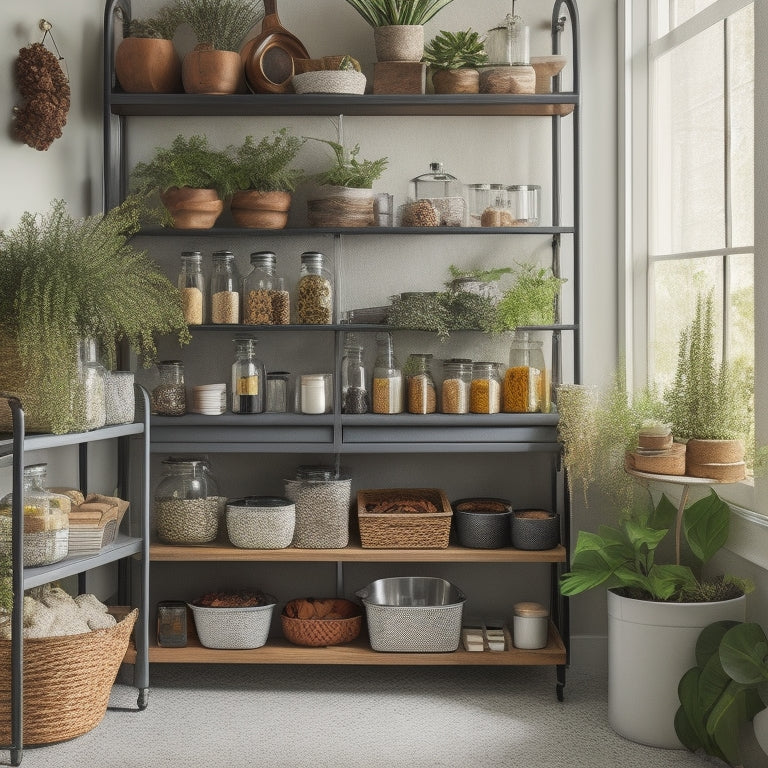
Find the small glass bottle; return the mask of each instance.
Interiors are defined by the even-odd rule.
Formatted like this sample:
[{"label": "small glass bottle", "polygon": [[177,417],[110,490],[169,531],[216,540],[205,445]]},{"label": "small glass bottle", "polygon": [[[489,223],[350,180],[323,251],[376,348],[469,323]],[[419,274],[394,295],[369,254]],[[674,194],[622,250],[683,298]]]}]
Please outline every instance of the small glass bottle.
[{"label": "small glass bottle", "polygon": [[498,362],[474,362],[472,368],[472,379],[470,387],[470,413],[495,414],[501,412],[501,380]]},{"label": "small glass bottle", "polygon": [[301,254],[301,268],[300,277],[297,288],[297,315],[299,324],[331,324],[333,320],[333,279],[329,270],[325,267],[323,253],[308,251]]},{"label": "small glass bottle", "polygon": [[353,414],[363,414],[368,412],[370,407],[370,400],[363,361],[363,347],[356,343],[356,339],[350,334],[346,340],[341,370],[342,380],[342,413]]},{"label": "small glass bottle", "polygon": [[186,411],[186,396],[184,374],[184,367],[182,361],[168,360],[157,364],[160,376],[160,383],[152,390],[152,402],[155,413],[164,416],[177,416],[184,415]]},{"label": "small glass bottle", "polygon": [[213,267],[210,284],[211,304],[211,323],[216,324],[238,324],[240,320],[240,282],[234,259],[234,254],[230,251],[217,251],[212,254]]},{"label": "small glass bottle", "polygon": [[465,414],[469,412],[470,400],[470,391],[472,376],[472,362],[468,360],[447,360],[444,365],[444,374],[441,389],[441,412],[447,414]]},{"label": "small glass bottle", "polygon": [[252,337],[239,337],[234,340],[236,345],[236,360],[232,367],[232,412],[241,414],[260,413],[265,410],[264,383],[266,378],[263,362],[256,357],[255,350],[257,340]]},{"label": "small glass bottle", "polygon": [[510,413],[532,413],[539,412],[546,408],[549,412],[550,402],[548,376],[545,366],[542,348],[542,342],[530,339],[527,331],[517,331],[510,347],[509,367],[505,374],[503,389],[503,411]]},{"label": "small glass bottle", "polygon": [[394,354],[391,335],[387,333],[381,333],[376,336],[377,352],[373,374],[373,384],[372,401],[374,413],[389,414],[403,413],[404,407],[404,384],[402,371]]},{"label": "small glass bottle", "polygon": [[463,184],[454,176],[444,170],[442,162],[432,162],[428,173],[417,176],[410,181],[410,199],[415,200],[427,199],[439,213],[439,225],[458,227],[464,225],[466,212],[466,203]]},{"label": "small glass bottle", "polygon": [[181,253],[181,265],[177,285],[181,294],[185,321],[190,325],[202,325],[205,321],[205,280],[202,271],[202,254],[198,251],[186,251]]},{"label": "small glass bottle", "polygon": [[242,280],[242,311],[243,323],[252,325],[273,324],[272,294],[274,287],[276,263],[276,255],[269,251],[258,251],[250,254],[251,269]]},{"label": "small glass bottle", "polygon": [[427,414],[436,412],[437,403],[436,391],[431,369],[432,354],[412,353],[406,363],[407,376],[408,412],[414,414]]}]

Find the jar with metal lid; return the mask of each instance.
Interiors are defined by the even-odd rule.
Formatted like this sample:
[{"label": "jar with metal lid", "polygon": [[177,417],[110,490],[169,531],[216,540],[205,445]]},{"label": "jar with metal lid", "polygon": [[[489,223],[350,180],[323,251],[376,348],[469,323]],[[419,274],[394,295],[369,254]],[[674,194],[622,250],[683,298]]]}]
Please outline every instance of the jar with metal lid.
[{"label": "jar with metal lid", "polygon": [[507,207],[512,218],[514,226],[539,226],[539,219],[541,189],[540,185],[511,185],[506,188],[507,196]]},{"label": "jar with metal lid", "polygon": [[499,364],[495,362],[474,362],[472,368],[472,379],[470,387],[470,413],[494,414],[501,412],[501,396],[502,388]]},{"label": "jar with metal lid", "polygon": [[333,278],[326,266],[324,257],[322,253],[308,251],[301,254],[301,266],[300,277],[297,288],[297,316],[299,324],[331,324],[333,320]]},{"label": "jar with metal lid", "polygon": [[105,378],[106,371],[99,361],[98,344],[95,339],[81,339],[78,344],[78,386],[77,393],[74,399],[74,412],[75,422],[83,432],[103,427],[106,423]]},{"label": "jar with metal lid", "polygon": [[181,254],[181,265],[177,285],[181,295],[185,321],[190,325],[199,325],[205,323],[205,280],[202,270],[202,254],[198,251],[186,251]]},{"label": "jar with metal lid", "polygon": [[157,364],[161,382],[152,390],[152,405],[156,414],[164,416],[177,416],[184,415],[186,411],[186,397],[183,362],[174,360],[166,360]]},{"label": "jar with metal lid", "polygon": [[[46,489],[47,463],[24,466],[22,491],[23,499],[23,567],[35,567],[55,563],[65,558],[68,554],[69,532],[69,514],[71,507],[71,500],[68,496],[51,492]],[[12,528],[13,492],[0,499],[0,551],[10,555],[12,548]]]},{"label": "jar with metal lid", "polygon": [[341,369],[342,381],[342,413],[353,414],[363,414],[368,412],[370,405],[370,399],[367,384],[365,368],[363,362],[363,347],[357,343],[353,336],[349,334],[345,343]]},{"label": "jar with metal lid", "polygon": [[158,538],[167,544],[199,544],[212,541],[217,537],[220,514],[220,502],[218,494],[212,491],[210,476],[210,466],[202,459],[170,458],[163,461],[163,475],[154,492],[154,515]]},{"label": "jar with metal lid", "polygon": [[256,356],[255,349],[258,340],[253,337],[238,337],[234,339],[236,346],[236,358],[232,368],[231,386],[232,398],[232,412],[242,414],[261,413],[265,410],[264,384],[266,377],[264,365]]},{"label": "jar with metal lid", "polygon": [[472,362],[468,360],[446,360],[443,367],[444,374],[441,389],[441,412],[447,414],[465,414],[469,412],[471,383],[472,377]]},{"label": "jar with metal lid", "polygon": [[231,251],[217,251],[212,254],[213,266],[210,283],[211,305],[211,323],[216,324],[238,324],[240,320],[240,281],[235,264],[234,255]]},{"label": "jar with metal lid", "polygon": [[493,210],[506,211],[508,206],[507,186],[499,183],[478,183],[468,185],[467,189],[469,225],[474,227],[487,226],[483,224],[483,216],[488,217],[488,212]]},{"label": "jar with metal lid", "polygon": [[407,407],[410,414],[422,414],[435,413],[437,406],[436,388],[431,370],[432,354],[414,353],[408,356],[406,363]]},{"label": "jar with metal lid", "polygon": [[541,341],[530,339],[527,331],[517,331],[510,347],[509,367],[505,374],[503,389],[503,411],[509,413],[527,413],[540,412],[545,409],[549,412],[549,380],[545,365]]},{"label": "jar with metal lid", "polygon": [[463,191],[463,186],[458,178],[444,170],[443,164],[439,162],[431,162],[428,173],[422,174],[410,180],[409,188],[411,201],[426,200],[435,208],[439,217],[439,226],[463,227],[466,213],[466,202]]},{"label": "jar with metal lid", "polygon": [[530,65],[530,60],[529,28],[515,11],[515,0],[512,1],[512,12],[508,14],[502,22],[487,32],[484,44],[489,66]]},{"label": "jar with metal lid", "polygon": [[272,297],[276,275],[276,254],[270,251],[258,251],[250,254],[251,269],[242,280],[242,315],[244,323],[253,325],[266,324],[273,324]]},{"label": "jar with metal lid", "polygon": [[381,333],[376,336],[377,352],[373,373],[372,409],[374,413],[389,414],[401,413],[404,409],[404,384],[403,373],[394,354],[391,335],[387,333]]}]

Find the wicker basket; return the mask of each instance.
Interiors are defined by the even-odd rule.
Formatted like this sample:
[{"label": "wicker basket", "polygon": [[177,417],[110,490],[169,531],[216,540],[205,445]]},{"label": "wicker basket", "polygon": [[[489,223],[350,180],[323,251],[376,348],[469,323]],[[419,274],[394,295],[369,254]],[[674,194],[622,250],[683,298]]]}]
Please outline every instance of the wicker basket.
[{"label": "wicker basket", "polygon": [[[358,516],[362,548],[425,549],[439,549],[448,547],[452,516],[452,508],[444,492],[439,489],[376,489],[359,491],[357,495]],[[417,502],[430,501],[438,511],[428,512],[409,511],[409,502]],[[369,506],[387,502],[397,503],[392,511],[382,512],[370,511]]]},{"label": "wicker basket", "polygon": [[320,599],[309,598],[293,600],[287,603],[281,616],[282,628],[285,639],[297,645],[315,647],[335,645],[350,642],[359,636],[362,625],[362,610],[359,605],[349,600],[338,598]]},{"label": "wicker basket", "polygon": [[[82,634],[45,638],[24,639],[23,682],[23,740],[25,746],[48,744],[71,739],[91,731],[104,717],[113,683],[126,652],[130,636],[139,611],[134,609],[114,626]],[[0,687],[0,743],[10,744],[11,701],[10,688],[11,640],[0,640],[0,665],[4,671],[5,684]]]},{"label": "wicker basket", "polygon": [[221,649],[252,649],[261,647],[266,643],[270,627],[274,603],[270,603],[266,605],[250,607],[211,607],[188,604],[193,613],[196,630],[201,644],[206,648]]}]

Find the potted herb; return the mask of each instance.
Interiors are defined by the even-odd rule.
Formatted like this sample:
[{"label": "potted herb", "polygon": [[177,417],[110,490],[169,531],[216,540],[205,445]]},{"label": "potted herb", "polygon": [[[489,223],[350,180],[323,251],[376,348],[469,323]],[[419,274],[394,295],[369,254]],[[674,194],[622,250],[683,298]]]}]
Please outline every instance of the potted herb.
[{"label": "potted herb", "polygon": [[187,93],[228,94],[246,91],[242,59],[239,50],[249,30],[264,18],[263,3],[252,0],[175,0],[172,11],[181,22],[186,22],[191,28],[197,42],[195,48],[186,54],[182,63],[182,76],[184,89]]},{"label": "potted herb", "polygon": [[479,73],[477,68],[487,63],[488,59],[484,49],[484,44],[478,32],[468,29],[456,32],[442,31],[430,41],[424,50],[423,60],[433,70],[432,81],[436,93],[479,93]]},{"label": "potted herb", "polygon": [[374,41],[378,61],[421,61],[424,51],[424,24],[453,0],[346,0],[374,30]]},{"label": "potted herb", "polygon": [[519,326],[550,325],[555,322],[555,304],[561,287],[565,280],[554,275],[551,269],[530,264],[522,264],[516,269],[514,285],[504,292],[497,305],[497,331],[513,330]]},{"label": "potted herb", "polygon": [[385,157],[374,160],[359,159],[360,148],[357,144],[349,151],[342,144],[324,139],[314,139],[330,146],[333,153],[333,164],[326,170],[313,177],[319,186],[313,197],[308,200],[308,213],[310,225],[324,227],[349,227],[372,226],[375,220],[374,213],[374,197],[371,190],[374,182],[381,177],[389,160]]},{"label": "potted herb", "polygon": [[[62,200],[56,200],[46,215],[25,213],[16,227],[2,232],[0,258],[0,390],[17,394],[25,408],[28,431],[63,433],[83,430],[86,424],[79,420],[83,413],[77,350],[81,339],[96,338],[110,366],[115,362],[118,343],[125,342],[150,365],[156,354],[155,335],[176,333],[181,344],[190,340],[178,290],[143,252],[135,251],[128,240],[138,231],[145,210],[143,200],[133,196],[106,213],[73,220]],[[10,431],[10,413],[3,428]]]},{"label": "potted herb", "polygon": [[141,193],[158,192],[161,200],[172,218],[172,226],[179,229],[204,229],[212,227],[224,208],[223,200],[232,192],[232,165],[226,154],[211,148],[205,136],[194,135],[187,139],[180,134],[173,141],[170,147],[157,147],[152,161],[137,163],[131,174],[131,184],[133,189]]},{"label": "potted herb", "polygon": [[303,176],[303,170],[289,167],[307,139],[291,136],[285,127],[262,138],[257,144],[252,136],[247,136],[239,147],[230,146],[228,151],[232,164],[231,183],[236,189],[230,204],[233,217],[238,226],[271,229],[282,229],[286,226],[292,193]]},{"label": "potted herb", "polygon": [[123,90],[130,93],[169,93],[181,91],[181,61],[172,40],[178,24],[175,14],[167,7],[159,10],[155,17],[131,20],[124,26],[124,38],[118,46],[115,56],[115,73],[118,81]]}]

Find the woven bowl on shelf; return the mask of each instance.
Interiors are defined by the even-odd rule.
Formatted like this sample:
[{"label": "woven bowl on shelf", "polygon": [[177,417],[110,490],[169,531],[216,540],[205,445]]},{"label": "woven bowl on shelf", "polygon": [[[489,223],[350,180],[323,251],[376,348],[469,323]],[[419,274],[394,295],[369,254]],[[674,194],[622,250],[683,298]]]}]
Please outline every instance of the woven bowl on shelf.
[{"label": "woven bowl on shelf", "polygon": [[323,70],[306,72],[292,76],[292,82],[295,92],[299,94],[314,93],[331,93],[364,94],[366,85],[366,77],[360,72],[353,70]]},{"label": "woven bowl on shelf", "polygon": [[350,642],[359,636],[362,625],[362,608],[354,602],[340,598],[319,599],[314,598],[292,600],[287,603],[281,616],[283,634],[288,641],[297,645],[316,647],[335,645]]}]

